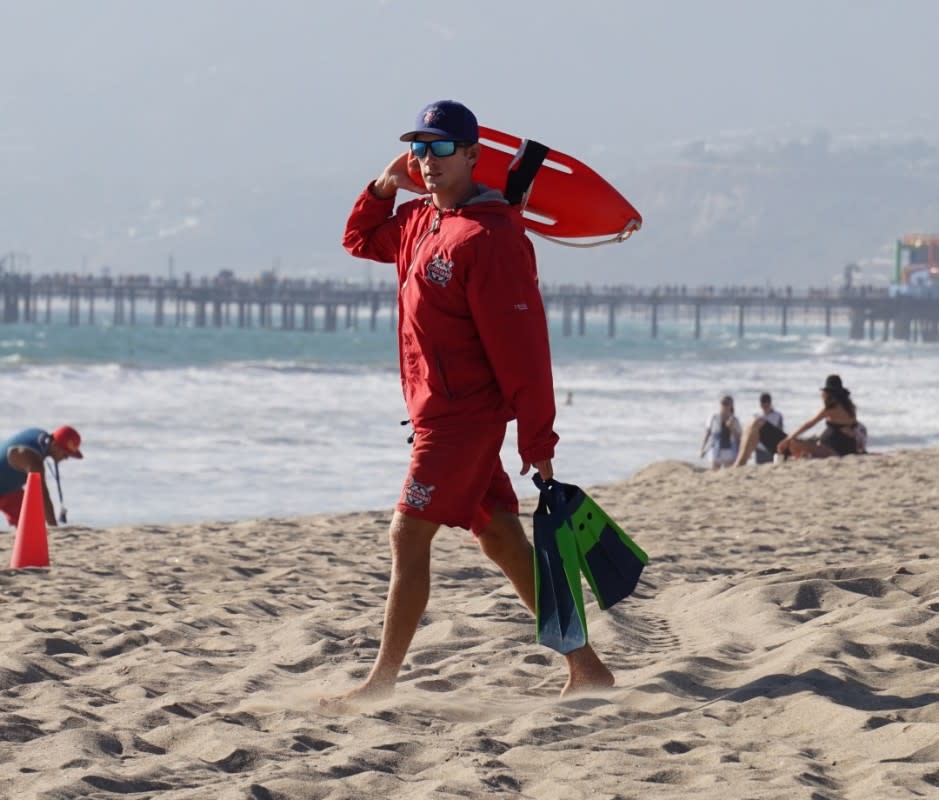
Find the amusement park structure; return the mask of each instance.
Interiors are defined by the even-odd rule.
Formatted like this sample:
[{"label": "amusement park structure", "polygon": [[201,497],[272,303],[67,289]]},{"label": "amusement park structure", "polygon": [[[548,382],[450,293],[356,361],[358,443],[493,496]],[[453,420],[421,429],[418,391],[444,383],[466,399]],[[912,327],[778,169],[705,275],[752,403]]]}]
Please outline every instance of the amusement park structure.
[{"label": "amusement park structure", "polygon": [[894,279],[890,289],[891,296],[933,297],[939,299],[939,235],[911,234],[896,241],[896,262]]}]

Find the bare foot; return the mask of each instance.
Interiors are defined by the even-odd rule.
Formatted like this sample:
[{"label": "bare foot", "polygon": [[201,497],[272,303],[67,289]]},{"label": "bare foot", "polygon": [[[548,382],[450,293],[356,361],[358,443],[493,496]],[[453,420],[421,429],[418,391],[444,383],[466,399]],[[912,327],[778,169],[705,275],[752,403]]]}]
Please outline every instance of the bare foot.
[{"label": "bare foot", "polygon": [[589,645],[567,655],[568,660],[569,678],[561,693],[560,697],[568,697],[580,693],[613,687],[615,680],[614,676],[598,657]]},{"label": "bare foot", "polygon": [[602,672],[595,675],[579,677],[571,676],[559,695],[562,697],[570,697],[579,693],[585,693],[593,690],[610,688],[614,685],[615,681],[614,677],[610,671],[604,667]]},{"label": "bare foot", "polygon": [[394,691],[394,684],[374,683],[366,682],[355,688],[342,694],[320,698],[319,703],[320,709],[338,712],[348,711],[365,704],[386,698],[392,695]]}]

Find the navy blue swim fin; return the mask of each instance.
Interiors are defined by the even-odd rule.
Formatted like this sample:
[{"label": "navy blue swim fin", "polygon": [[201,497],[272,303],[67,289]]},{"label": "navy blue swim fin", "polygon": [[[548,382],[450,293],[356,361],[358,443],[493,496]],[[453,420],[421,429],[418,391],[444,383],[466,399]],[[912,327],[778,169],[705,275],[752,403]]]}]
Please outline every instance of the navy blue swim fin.
[{"label": "navy blue swim fin", "polygon": [[538,505],[533,515],[535,591],[536,597],[536,638],[539,643],[565,654],[584,646],[587,642],[587,629],[580,575],[580,561],[573,529],[565,512],[564,498],[557,485],[550,482],[539,486],[541,493]]},{"label": "navy blue swim fin", "polygon": [[632,594],[648,561],[648,555],[587,495],[577,487],[569,487],[575,491],[571,505],[576,505],[576,510],[572,515],[572,524],[581,568],[601,608],[605,610]]}]

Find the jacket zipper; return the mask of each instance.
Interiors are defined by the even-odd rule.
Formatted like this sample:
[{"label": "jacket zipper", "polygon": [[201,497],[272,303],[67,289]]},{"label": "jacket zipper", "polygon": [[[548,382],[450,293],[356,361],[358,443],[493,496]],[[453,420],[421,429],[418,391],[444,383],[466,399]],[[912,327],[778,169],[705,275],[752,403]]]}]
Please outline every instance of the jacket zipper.
[{"label": "jacket zipper", "polygon": [[442,215],[442,212],[438,209],[430,227],[419,237],[414,247],[412,259],[406,272],[406,276],[401,286],[402,290],[407,284],[411,273],[416,263],[418,251],[422,243],[431,233],[436,232],[439,228]]}]

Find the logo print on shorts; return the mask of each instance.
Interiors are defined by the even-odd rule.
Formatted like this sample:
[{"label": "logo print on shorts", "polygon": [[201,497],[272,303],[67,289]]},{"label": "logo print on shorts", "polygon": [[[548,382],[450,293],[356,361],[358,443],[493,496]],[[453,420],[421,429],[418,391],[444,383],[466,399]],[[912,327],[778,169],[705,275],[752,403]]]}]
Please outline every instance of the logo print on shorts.
[{"label": "logo print on shorts", "polygon": [[426,270],[426,276],[429,281],[440,286],[446,286],[452,276],[454,265],[452,261],[448,261],[438,254],[428,263]]},{"label": "logo print on shorts", "polygon": [[430,486],[417,482],[413,478],[409,478],[408,484],[404,487],[403,496],[403,502],[407,505],[419,510],[423,510],[431,503],[431,493],[435,490],[436,486]]}]

